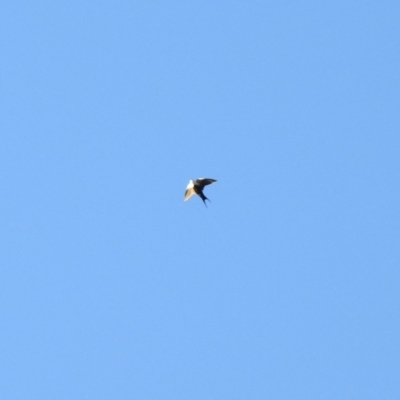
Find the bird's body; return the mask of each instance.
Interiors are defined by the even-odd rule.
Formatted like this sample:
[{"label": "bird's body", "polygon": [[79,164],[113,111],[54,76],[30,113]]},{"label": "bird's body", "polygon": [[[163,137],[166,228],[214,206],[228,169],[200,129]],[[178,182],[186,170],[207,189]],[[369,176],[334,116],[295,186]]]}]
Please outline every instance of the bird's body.
[{"label": "bird's body", "polygon": [[185,192],[184,197],[184,201],[188,200],[193,194],[197,194],[203,201],[206,206],[206,204],[205,200],[210,200],[204,195],[203,190],[205,186],[213,183],[217,181],[215,179],[207,178],[199,178],[196,180],[190,180]]}]

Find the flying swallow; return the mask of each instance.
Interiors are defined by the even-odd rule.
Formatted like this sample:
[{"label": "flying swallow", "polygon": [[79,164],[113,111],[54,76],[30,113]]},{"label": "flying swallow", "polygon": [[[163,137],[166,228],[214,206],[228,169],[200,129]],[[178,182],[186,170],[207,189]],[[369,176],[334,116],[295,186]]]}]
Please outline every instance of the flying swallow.
[{"label": "flying swallow", "polygon": [[190,180],[188,185],[187,186],[184,196],[184,201],[188,200],[193,194],[197,194],[203,201],[206,206],[207,206],[205,200],[211,201],[203,194],[203,190],[205,186],[213,183],[217,181],[215,179],[207,178],[199,178],[196,180]]}]

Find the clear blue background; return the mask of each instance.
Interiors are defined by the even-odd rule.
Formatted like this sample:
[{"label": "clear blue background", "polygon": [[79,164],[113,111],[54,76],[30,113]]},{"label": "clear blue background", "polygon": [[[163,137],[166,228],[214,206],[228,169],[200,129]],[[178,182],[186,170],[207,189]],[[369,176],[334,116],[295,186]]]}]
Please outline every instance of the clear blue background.
[{"label": "clear blue background", "polygon": [[[0,8],[1,71],[0,103],[0,399],[22,399],[400,399],[400,213],[400,3],[396,1],[170,1],[69,1],[4,1]],[[219,181],[204,190],[211,201],[207,209],[197,196],[183,203],[183,193],[190,178],[212,177]]]}]

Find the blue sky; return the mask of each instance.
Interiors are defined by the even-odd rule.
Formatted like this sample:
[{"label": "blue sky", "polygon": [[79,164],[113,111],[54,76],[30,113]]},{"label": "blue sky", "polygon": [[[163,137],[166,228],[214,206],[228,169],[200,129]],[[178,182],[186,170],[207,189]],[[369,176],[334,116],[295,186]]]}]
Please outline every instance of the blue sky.
[{"label": "blue sky", "polygon": [[[1,6],[0,149],[0,317],[0,398],[13,399],[400,399],[400,248],[399,244],[400,156],[400,3],[394,1],[368,2],[355,1],[319,2],[311,0],[303,3],[286,1],[208,2],[7,1]],[[183,193],[190,178],[209,177],[219,180],[204,190],[211,201],[207,209],[197,197],[183,203]]]}]

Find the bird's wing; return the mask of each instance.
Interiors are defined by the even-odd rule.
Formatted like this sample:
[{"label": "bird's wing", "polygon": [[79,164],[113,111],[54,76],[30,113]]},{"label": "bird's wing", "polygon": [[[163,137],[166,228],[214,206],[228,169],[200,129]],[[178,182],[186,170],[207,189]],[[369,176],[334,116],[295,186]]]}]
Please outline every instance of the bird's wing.
[{"label": "bird's wing", "polygon": [[215,179],[207,178],[200,178],[196,180],[196,185],[202,188],[204,188],[204,186],[211,184],[217,181]]},{"label": "bird's wing", "polygon": [[184,201],[188,200],[194,193],[195,195],[195,192],[193,188],[192,186],[192,188],[188,188],[185,192],[184,197]]}]

